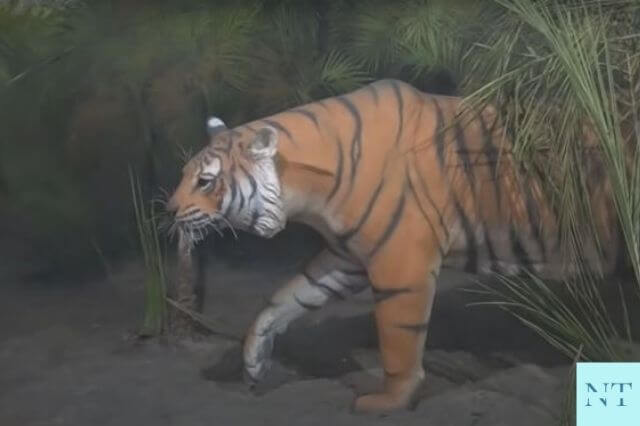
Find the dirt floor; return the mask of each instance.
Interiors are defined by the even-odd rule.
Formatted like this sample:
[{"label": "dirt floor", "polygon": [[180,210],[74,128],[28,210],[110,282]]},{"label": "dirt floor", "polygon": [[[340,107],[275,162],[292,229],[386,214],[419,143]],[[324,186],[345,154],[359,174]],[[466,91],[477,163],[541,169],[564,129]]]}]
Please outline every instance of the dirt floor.
[{"label": "dirt floor", "polygon": [[[425,358],[428,377],[416,409],[384,417],[355,415],[349,411],[354,395],[377,388],[381,372],[377,356],[375,331],[371,316],[370,293],[301,318],[276,343],[276,363],[270,384],[256,394],[247,390],[237,374],[237,343],[210,335],[197,340],[171,340],[140,342],[130,338],[141,320],[143,269],[135,262],[116,266],[109,277],[81,282],[50,283],[24,282],[5,270],[0,272],[0,426],[73,425],[298,425],[503,425],[538,426],[555,424],[560,415],[569,377],[568,363],[538,338],[506,314],[494,308],[465,306],[475,297],[461,289],[475,286],[471,276],[446,272],[441,277]],[[204,313],[241,335],[278,285],[298,270],[311,250],[294,250],[277,241],[275,250],[266,244],[253,252],[216,257],[208,261]],[[230,370],[225,380],[220,380],[221,365]],[[218,381],[210,379],[214,370]]]}]

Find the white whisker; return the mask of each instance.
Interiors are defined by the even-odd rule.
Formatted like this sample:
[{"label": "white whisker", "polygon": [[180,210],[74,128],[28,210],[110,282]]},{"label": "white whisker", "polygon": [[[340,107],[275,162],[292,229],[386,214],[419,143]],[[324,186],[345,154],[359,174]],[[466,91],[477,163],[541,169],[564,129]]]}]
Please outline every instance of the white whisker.
[{"label": "white whisker", "polygon": [[222,215],[216,213],[216,218],[218,218],[224,221],[230,229],[236,240],[238,238],[237,234],[233,226],[227,218]]},{"label": "white whisker", "polygon": [[214,222],[210,222],[205,226],[210,227],[218,234],[218,235],[222,237],[223,235],[223,234],[220,229],[216,226]]}]

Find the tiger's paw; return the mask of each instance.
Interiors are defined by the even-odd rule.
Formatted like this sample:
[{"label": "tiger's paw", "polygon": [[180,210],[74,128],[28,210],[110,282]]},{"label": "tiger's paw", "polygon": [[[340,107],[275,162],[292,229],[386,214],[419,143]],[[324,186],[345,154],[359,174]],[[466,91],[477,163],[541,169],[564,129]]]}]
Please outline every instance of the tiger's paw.
[{"label": "tiger's paw", "polygon": [[243,379],[245,384],[252,390],[265,381],[272,366],[271,360],[263,360],[254,364],[250,364],[245,361],[243,372]]},{"label": "tiger's paw", "polygon": [[355,399],[352,409],[353,412],[361,414],[388,414],[402,410],[410,409],[415,407],[410,397],[388,393],[376,393],[372,394],[364,395]]}]

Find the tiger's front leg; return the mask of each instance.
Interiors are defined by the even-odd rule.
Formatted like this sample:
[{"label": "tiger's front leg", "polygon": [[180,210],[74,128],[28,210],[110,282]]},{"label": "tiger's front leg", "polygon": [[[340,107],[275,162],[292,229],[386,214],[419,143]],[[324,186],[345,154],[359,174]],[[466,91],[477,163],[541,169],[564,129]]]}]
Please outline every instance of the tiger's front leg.
[{"label": "tiger's front leg", "polygon": [[441,258],[438,254],[429,250],[425,251],[417,245],[405,244],[406,250],[383,250],[372,263],[369,268],[375,303],[375,317],[381,358],[384,370],[384,380],[382,392],[361,396],[355,400],[354,410],[358,412],[375,413],[385,413],[409,407],[413,404],[416,392],[425,376],[422,361],[428,326],[436,291],[436,277],[440,267]]},{"label": "tiger's front leg", "polygon": [[366,288],[369,283],[366,272],[364,268],[346,259],[325,250],[312,260],[302,273],[296,275],[273,295],[267,308],[262,311],[248,331],[244,344],[244,363],[245,379],[250,385],[254,385],[263,379],[270,366],[274,340],[277,335],[284,332],[290,323],[308,311],[319,309],[331,299],[343,299]]}]

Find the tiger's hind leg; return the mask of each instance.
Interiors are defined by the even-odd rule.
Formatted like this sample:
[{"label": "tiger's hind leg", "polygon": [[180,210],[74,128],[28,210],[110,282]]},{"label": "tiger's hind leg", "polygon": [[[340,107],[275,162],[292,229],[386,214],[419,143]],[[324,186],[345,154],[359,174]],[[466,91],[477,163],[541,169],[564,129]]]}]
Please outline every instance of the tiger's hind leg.
[{"label": "tiger's hind leg", "polygon": [[395,256],[389,255],[384,259],[375,263],[370,271],[375,300],[375,317],[384,372],[383,392],[361,396],[355,400],[354,408],[356,412],[383,413],[411,406],[416,392],[425,376],[422,361],[427,332],[427,328],[435,295],[436,276],[440,261],[429,262],[430,258],[421,250],[417,250],[407,256],[406,251]]},{"label": "tiger's hind leg", "polygon": [[245,380],[251,385],[257,384],[264,378],[270,366],[274,340],[277,335],[283,333],[291,322],[311,310],[319,309],[332,299],[341,299],[364,289],[370,284],[364,268],[344,258],[325,250],[312,260],[302,273],[295,276],[272,296],[269,305],[259,315],[249,330],[244,342],[244,360]]}]

